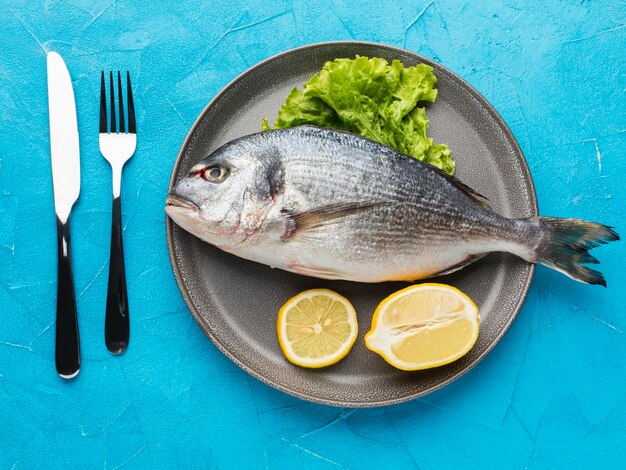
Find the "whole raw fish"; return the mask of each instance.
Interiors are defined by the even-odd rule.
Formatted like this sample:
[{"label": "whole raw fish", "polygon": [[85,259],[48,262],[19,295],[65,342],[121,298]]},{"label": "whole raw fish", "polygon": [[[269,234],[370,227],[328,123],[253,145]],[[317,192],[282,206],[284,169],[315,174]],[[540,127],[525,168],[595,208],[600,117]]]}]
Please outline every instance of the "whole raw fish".
[{"label": "whole raw fish", "polygon": [[289,129],[267,131],[233,140],[209,155],[192,168],[189,174],[178,182],[167,198],[166,213],[184,229],[221,249],[241,257],[300,274],[322,278],[370,282],[398,280],[412,281],[457,270],[490,252],[510,252],[532,263],[542,263],[582,282],[606,285],[603,274],[580,264],[598,262],[587,250],[620,237],[608,226],[582,220],[541,217],[510,219],[496,214],[476,192],[439,170],[378,143],[347,132],[303,126]]}]

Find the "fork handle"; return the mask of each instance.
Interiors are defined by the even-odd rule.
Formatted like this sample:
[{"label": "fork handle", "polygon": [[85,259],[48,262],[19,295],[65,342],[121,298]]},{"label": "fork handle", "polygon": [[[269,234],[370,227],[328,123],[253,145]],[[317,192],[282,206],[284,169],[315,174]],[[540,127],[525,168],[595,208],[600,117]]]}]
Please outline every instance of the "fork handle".
[{"label": "fork handle", "polygon": [[55,359],[57,372],[63,379],[71,379],[78,374],[80,366],[80,345],[73,277],[71,262],[70,235],[70,222],[69,215],[64,223],[57,216],[58,265],[57,300]]},{"label": "fork handle", "polygon": [[122,354],[128,346],[130,330],[129,325],[129,314],[126,283],[122,236],[121,211],[121,198],[119,193],[113,198],[110,260],[105,325],[105,342],[108,349],[112,354]]}]

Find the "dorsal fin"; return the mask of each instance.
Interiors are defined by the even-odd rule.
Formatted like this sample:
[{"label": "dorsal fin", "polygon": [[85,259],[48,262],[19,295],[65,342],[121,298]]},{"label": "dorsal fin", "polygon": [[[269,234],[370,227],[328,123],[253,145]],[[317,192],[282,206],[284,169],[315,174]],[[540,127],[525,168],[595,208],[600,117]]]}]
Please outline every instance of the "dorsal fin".
[{"label": "dorsal fin", "polygon": [[445,178],[451,183],[458,189],[483,208],[487,209],[492,210],[488,202],[487,198],[470,187],[462,182],[454,176],[448,174],[441,169],[432,165],[429,165],[434,171]]}]

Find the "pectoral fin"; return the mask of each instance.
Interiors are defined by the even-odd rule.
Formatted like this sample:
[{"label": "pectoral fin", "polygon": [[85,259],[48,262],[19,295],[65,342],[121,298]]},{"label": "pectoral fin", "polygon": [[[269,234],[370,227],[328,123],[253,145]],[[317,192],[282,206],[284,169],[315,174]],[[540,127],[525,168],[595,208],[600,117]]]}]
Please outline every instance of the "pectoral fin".
[{"label": "pectoral fin", "polygon": [[286,229],[282,239],[289,239],[325,229],[335,224],[340,223],[346,218],[360,213],[377,210],[392,203],[382,202],[377,202],[373,203],[350,203],[334,204],[321,207],[302,212],[294,212],[287,210],[281,211],[286,218]]}]

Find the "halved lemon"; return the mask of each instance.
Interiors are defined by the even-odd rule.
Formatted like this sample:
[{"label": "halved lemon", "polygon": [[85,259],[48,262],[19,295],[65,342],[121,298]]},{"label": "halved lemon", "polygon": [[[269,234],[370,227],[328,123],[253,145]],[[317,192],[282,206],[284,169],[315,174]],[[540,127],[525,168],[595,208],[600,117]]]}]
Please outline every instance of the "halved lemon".
[{"label": "halved lemon", "polygon": [[367,348],[379,354],[394,367],[405,370],[420,370],[445,365],[458,359],[468,352],[477,340],[479,329],[479,321],[478,308],[468,296],[452,286],[442,284],[429,283],[407,287],[389,296],[380,303],[374,314],[370,331],[364,336]]},{"label": "halved lemon", "polygon": [[352,305],[347,299],[335,292],[327,289],[314,289],[305,291],[291,298],[283,305],[278,314],[277,327],[277,334],[279,343],[285,357],[292,363],[303,367],[314,368],[320,368],[336,363],[348,354],[356,339],[358,331],[356,312]]}]

